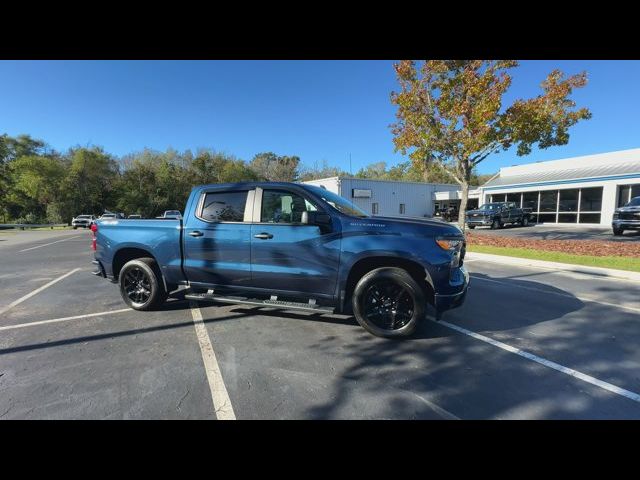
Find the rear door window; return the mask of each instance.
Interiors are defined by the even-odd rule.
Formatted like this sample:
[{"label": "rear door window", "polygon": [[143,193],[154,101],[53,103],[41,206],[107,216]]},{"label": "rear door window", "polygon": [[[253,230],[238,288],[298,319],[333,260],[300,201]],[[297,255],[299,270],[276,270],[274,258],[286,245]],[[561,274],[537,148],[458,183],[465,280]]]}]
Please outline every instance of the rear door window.
[{"label": "rear door window", "polygon": [[248,191],[240,191],[238,192],[206,192],[200,216],[202,220],[213,222],[219,221],[238,222],[243,222]]}]

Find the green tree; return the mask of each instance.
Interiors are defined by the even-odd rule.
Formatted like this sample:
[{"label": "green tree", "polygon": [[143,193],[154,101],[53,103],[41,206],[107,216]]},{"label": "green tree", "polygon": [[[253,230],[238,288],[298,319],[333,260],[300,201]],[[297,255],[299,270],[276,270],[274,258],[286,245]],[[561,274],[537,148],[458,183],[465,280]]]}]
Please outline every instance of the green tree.
[{"label": "green tree", "polygon": [[337,167],[330,166],[326,160],[323,160],[321,164],[316,161],[312,166],[306,165],[300,167],[299,181],[307,181],[320,179],[339,176],[346,176],[349,174]]},{"label": "green tree", "polygon": [[462,187],[462,193],[459,223],[463,225],[470,181],[475,167],[490,155],[515,146],[518,155],[528,155],[535,144],[541,149],[569,143],[569,128],[582,119],[588,119],[592,116],[587,108],[574,109],[576,103],[569,98],[574,89],[584,87],[587,81],[586,73],[566,77],[559,69],[552,71],[542,83],[542,95],[526,100],[519,99],[503,109],[503,96],[511,84],[509,70],[517,66],[517,61],[459,60],[426,60],[419,66],[413,61],[405,60],[394,65],[401,91],[391,93],[391,102],[397,106],[397,123],[391,125],[396,150],[408,155],[418,165],[438,164]]},{"label": "green tree", "polygon": [[279,156],[272,152],[257,153],[249,164],[249,168],[251,168],[261,180],[273,181],[294,182],[298,180],[300,176],[300,158],[296,156]]},{"label": "green tree", "polygon": [[[111,155],[105,153],[101,147],[78,147],[71,149],[68,153],[69,169],[63,184],[65,194],[62,200],[73,213],[71,215],[84,214],[101,214],[106,209],[111,209],[115,207],[116,201],[114,194],[119,175],[118,165]],[[69,215],[71,211],[67,211],[64,215]]]}]

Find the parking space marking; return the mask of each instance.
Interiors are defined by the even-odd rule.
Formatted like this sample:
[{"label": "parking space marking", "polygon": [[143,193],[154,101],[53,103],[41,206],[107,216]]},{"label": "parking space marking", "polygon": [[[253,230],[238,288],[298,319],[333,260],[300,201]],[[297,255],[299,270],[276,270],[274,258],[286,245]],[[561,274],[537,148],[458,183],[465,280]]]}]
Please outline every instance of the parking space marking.
[{"label": "parking space marking", "polygon": [[438,324],[445,326],[458,332],[489,344],[532,361],[596,386],[615,394],[620,395],[640,403],[640,394],[616,386],[557,363],[520,349],[477,333],[454,324],[440,320]]},{"label": "parking space marking", "polygon": [[54,319],[39,321],[25,323],[21,324],[4,326],[0,327],[0,331],[16,329],[30,327],[34,326],[67,321],[108,315],[132,311],[134,309],[126,308],[117,310],[94,313]]},{"label": "parking space marking", "polygon": [[12,308],[39,293],[47,288],[69,276],[78,271],[83,270],[80,268],[75,268],[69,272],[57,278],[33,291],[8,305],[0,310],[0,314],[3,314]]},{"label": "parking space marking", "polygon": [[74,238],[78,238],[82,236],[81,235],[77,235],[71,237],[41,245],[36,246],[21,250],[17,253],[20,253],[47,246],[66,241],[70,240]]},{"label": "parking space marking", "polygon": [[203,360],[213,402],[214,409],[217,419],[222,420],[236,420],[235,414],[225,385],[222,376],[211,341],[203,321],[202,315],[198,305],[191,300],[190,304],[192,316]]},{"label": "parking space marking", "polygon": [[481,277],[471,274],[470,276],[475,280],[477,280],[506,285],[511,287],[534,291],[540,293],[544,293],[589,302],[601,304],[607,306],[618,308],[626,309],[631,311],[640,313],[640,308],[617,303],[612,303],[599,300],[594,297],[581,295],[580,296],[571,294],[558,292],[527,286],[519,285],[507,282]]}]

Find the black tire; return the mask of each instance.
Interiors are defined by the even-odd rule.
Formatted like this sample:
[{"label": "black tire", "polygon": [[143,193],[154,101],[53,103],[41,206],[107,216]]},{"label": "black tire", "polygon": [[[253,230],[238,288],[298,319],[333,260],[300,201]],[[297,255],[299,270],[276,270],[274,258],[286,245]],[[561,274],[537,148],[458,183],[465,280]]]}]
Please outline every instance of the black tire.
[{"label": "black tire", "polygon": [[468,228],[472,230],[475,229],[475,225],[468,225]]},{"label": "black tire", "polygon": [[146,311],[155,309],[161,306],[167,298],[167,295],[157,263],[151,258],[145,257],[132,260],[125,264],[120,271],[119,278],[121,296],[127,305],[136,310]]},{"label": "black tire", "polygon": [[613,232],[614,236],[622,236],[624,232],[624,229],[613,227]]},{"label": "black tire", "polygon": [[77,229],[77,226],[75,226],[71,227],[75,230]]},{"label": "black tire", "polygon": [[490,228],[494,230],[496,229],[500,229],[504,226],[499,218],[495,218],[492,223]]},{"label": "black tire", "polygon": [[361,326],[374,335],[386,338],[396,338],[407,337],[413,334],[418,324],[425,316],[426,297],[424,289],[403,269],[392,267],[383,267],[371,271],[364,275],[358,282],[355,287],[352,298],[352,308],[356,319]]},{"label": "black tire", "polygon": [[526,227],[530,224],[529,223],[528,217],[523,217],[521,221],[521,226]]}]

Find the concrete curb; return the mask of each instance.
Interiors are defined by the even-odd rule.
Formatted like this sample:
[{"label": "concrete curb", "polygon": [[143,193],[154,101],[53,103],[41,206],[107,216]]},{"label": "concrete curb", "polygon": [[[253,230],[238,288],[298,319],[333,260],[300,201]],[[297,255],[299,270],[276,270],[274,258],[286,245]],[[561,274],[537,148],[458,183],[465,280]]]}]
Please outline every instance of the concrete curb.
[{"label": "concrete curb", "polygon": [[546,261],[500,255],[489,254],[476,252],[467,252],[465,258],[471,260],[479,260],[493,263],[540,268],[558,271],[565,271],[596,276],[630,280],[640,282],[640,272],[636,272],[614,269],[601,268]]}]

